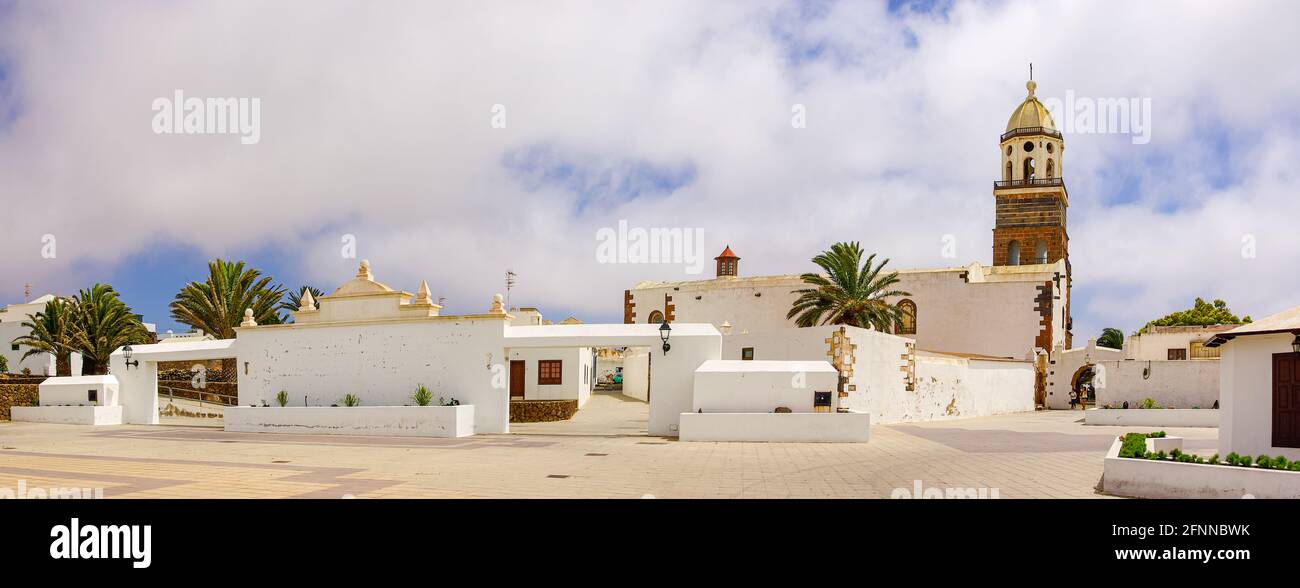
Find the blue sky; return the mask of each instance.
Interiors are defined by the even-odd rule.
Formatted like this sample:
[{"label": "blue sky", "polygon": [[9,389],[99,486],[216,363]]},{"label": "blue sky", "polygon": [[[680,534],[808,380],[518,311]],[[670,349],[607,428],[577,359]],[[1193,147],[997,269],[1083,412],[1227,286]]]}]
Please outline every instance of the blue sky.
[{"label": "blue sky", "polygon": [[[1226,14],[1209,5],[1155,2],[772,2],[619,2],[561,10],[507,3],[466,6],[176,2],[168,7],[0,2],[0,197],[13,212],[0,219],[0,245],[9,253],[0,299],[17,302],[27,282],[39,292],[71,293],[96,281],[111,283],[160,330],[174,329],[166,304],[185,282],[203,277],[209,257],[242,258],[294,289],[306,283],[328,290],[352,276],[357,260],[340,256],[340,238],[356,236],[358,258],[369,258],[382,281],[409,291],[425,278],[453,313],[483,310],[510,268],[520,275],[515,303],[541,307],[547,318],[619,321],[622,290],[643,279],[684,279],[681,266],[598,265],[593,255],[596,231],[625,220],[637,226],[701,228],[708,260],[727,244],[739,251],[745,275],[805,272],[811,257],[837,240],[860,240],[900,267],[938,267],[991,261],[992,181],[998,177],[997,138],[1023,95],[1028,62],[1034,62],[1039,97],[1144,98],[1152,104],[1152,142],[1136,146],[1126,134],[1067,134],[1063,170],[1069,190],[1076,338],[1115,325],[1129,331],[1200,296],[1226,298],[1236,310],[1259,317],[1299,303],[1300,278],[1276,269],[1300,264],[1293,163],[1300,155],[1300,76],[1289,62],[1300,21],[1294,3],[1249,3]],[[180,88],[191,96],[260,97],[262,142],[243,146],[234,137],[158,135],[150,130],[151,102]],[[39,257],[45,234],[58,237],[58,259]],[[488,124],[497,104],[509,109],[506,129]],[[956,237],[957,259],[939,255],[945,237]],[[806,109],[806,128],[790,126],[794,106]],[[283,35],[306,17],[317,26]]]}]

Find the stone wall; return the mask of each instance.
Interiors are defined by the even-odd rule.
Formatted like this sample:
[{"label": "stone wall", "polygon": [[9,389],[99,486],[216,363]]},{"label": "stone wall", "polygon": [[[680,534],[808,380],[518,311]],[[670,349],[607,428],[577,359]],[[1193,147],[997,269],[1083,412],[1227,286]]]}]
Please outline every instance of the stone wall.
[{"label": "stone wall", "polygon": [[510,401],[510,423],[545,422],[567,420],[573,417],[578,409],[578,402],[575,398],[568,400],[532,400]]},{"label": "stone wall", "polygon": [[9,379],[0,380],[0,420],[10,420],[10,408],[14,406],[37,406],[39,398],[39,383],[11,383]]}]

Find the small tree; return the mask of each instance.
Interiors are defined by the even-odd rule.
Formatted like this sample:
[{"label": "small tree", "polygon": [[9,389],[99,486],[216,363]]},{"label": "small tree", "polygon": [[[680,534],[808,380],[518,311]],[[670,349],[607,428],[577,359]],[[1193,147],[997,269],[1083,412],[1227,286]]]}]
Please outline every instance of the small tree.
[{"label": "small tree", "polygon": [[1240,324],[1253,322],[1249,315],[1240,318],[1229,309],[1225,301],[1216,298],[1212,303],[1198,297],[1191,308],[1174,312],[1149,322],[1138,333],[1145,333],[1150,326],[1202,326],[1226,324]]}]

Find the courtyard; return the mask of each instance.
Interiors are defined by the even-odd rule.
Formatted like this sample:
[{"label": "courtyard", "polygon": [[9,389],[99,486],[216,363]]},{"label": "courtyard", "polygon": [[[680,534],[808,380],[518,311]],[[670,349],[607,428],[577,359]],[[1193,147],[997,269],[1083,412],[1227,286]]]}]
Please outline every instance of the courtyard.
[{"label": "courtyard", "polygon": [[[1103,455],[1117,434],[1152,428],[1084,426],[1079,411],[1045,411],[963,419],[873,426],[870,444],[689,443],[646,434],[647,404],[610,393],[597,393],[571,421],[512,425],[510,434],[485,434],[455,439],[322,436],[224,432],[218,419],[164,419],[162,425],[97,427],[0,422],[0,488],[101,487],[106,498],[643,498],[888,498],[897,487],[913,491],[918,481],[923,488],[997,488],[1001,498],[1102,498],[1095,490],[1102,473]],[[1185,437],[1188,451],[1214,453],[1218,429],[1167,429],[1168,433]]]}]

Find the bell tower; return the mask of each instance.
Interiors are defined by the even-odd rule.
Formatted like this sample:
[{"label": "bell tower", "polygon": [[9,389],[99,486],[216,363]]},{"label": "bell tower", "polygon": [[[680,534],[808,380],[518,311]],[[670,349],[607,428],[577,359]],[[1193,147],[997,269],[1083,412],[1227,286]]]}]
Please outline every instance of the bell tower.
[{"label": "bell tower", "polygon": [[995,181],[993,191],[996,213],[993,234],[993,266],[1007,266],[1053,264],[1064,259],[1064,276],[1058,273],[1054,284],[1048,283],[1045,299],[1039,301],[1039,309],[1048,323],[1046,339],[1038,346],[1051,349],[1051,321],[1053,301],[1052,288],[1064,296],[1061,320],[1064,328],[1064,346],[1070,348],[1072,324],[1069,307],[1071,284],[1071,266],[1068,253],[1067,215],[1068,193],[1063,178],[1064,141],[1048,110],[1035,96],[1036,85],[1032,78],[1026,85],[1028,95],[1013,112],[999,142],[1000,180]]},{"label": "bell tower", "polygon": [[1062,258],[1068,260],[1068,237],[1066,227],[1066,210],[1068,206],[1068,194],[1062,178],[1064,142],[1047,109],[1035,96],[1036,82],[1027,82],[1028,96],[1013,112],[999,143],[1000,173],[993,190],[996,201],[996,214],[993,243],[993,262],[995,266],[1055,263]]}]

